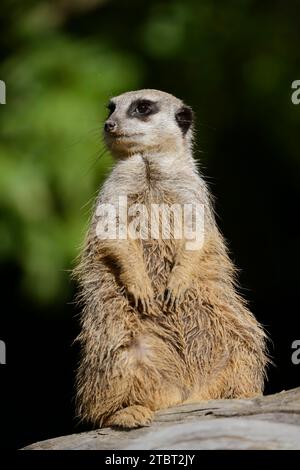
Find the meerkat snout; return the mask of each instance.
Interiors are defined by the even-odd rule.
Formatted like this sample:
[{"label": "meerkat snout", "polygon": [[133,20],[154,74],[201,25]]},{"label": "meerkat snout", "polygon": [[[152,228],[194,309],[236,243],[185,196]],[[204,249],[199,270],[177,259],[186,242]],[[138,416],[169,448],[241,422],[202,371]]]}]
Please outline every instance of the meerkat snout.
[{"label": "meerkat snout", "polygon": [[113,155],[119,158],[123,158],[136,153],[142,154],[179,152],[185,148],[190,146],[192,135],[193,111],[180,100],[167,93],[156,90],[148,89],[125,93],[111,99],[108,105],[109,114],[104,125],[104,137],[106,144]]},{"label": "meerkat snout", "polygon": [[105,132],[109,132],[107,133],[113,132],[115,131],[117,127],[117,123],[116,122],[111,120],[107,120],[105,123],[104,128]]}]

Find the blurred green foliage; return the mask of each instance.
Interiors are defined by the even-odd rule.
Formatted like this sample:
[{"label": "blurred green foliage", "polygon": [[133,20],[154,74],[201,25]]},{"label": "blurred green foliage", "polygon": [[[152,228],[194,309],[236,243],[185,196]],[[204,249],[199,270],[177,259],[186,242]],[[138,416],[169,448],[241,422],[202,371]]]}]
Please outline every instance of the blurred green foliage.
[{"label": "blurred green foliage", "polygon": [[0,257],[8,259],[15,259],[22,268],[24,288],[37,300],[47,302],[67,291],[67,277],[65,272],[71,265],[77,254],[89,212],[85,206],[90,200],[110,164],[110,158],[103,150],[101,135],[101,125],[106,113],[105,105],[109,96],[119,92],[123,89],[137,86],[139,73],[135,62],[129,55],[125,56],[99,42],[71,39],[58,28],[51,26],[51,15],[37,4],[14,18],[14,25],[24,43],[14,54],[7,56],[1,71],[7,85],[7,106],[1,108],[0,179],[1,220],[0,225]]},{"label": "blurred green foliage", "polygon": [[[1,2],[1,79],[7,83],[7,104],[0,107],[0,256],[2,261],[16,263],[22,271],[22,289],[36,301],[47,303],[69,296],[68,274],[83,238],[91,201],[111,164],[110,156],[104,150],[101,135],[101,127],[106,113],[105,104],[110,96],[130,89],[148,86],[164,89],[180,96],[194,106],[198,119],[200,147],[207,152],[201,157],[206,162],[217,158],[220,143],[212,133],[210,126],[232,133],[236,122],[243,117],[246,125],[255,121],[261,132],[269,135],[273,145],[281,148],[285,159],[298,165],[299,159],[295,136],[299,129],[300,118],[290,101],[290,83],[299,77],[298,58],[294,55],[299,33],[296,5],[291,2],[288,9],[280,2],[246,0],[219,2],[209,0],[141,1],[60,0],[28,1],[5,1]],[[233,189],[230,201],[237,199]]]}]

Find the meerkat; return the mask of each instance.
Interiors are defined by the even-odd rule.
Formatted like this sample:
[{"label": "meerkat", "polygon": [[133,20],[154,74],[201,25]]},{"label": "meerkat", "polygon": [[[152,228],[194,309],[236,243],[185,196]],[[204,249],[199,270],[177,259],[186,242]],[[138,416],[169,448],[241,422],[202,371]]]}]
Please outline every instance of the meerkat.
[{"label": "meerkat", "polygon": [[[104,136],[107,147],[117,162],[100,191],[80,259],[75,273],[79,281],[82,308],[80,341],[81,357],[77,375],[77,416],[97,427],[112,426],[131,428],[148,425],[153,418],[155,411],[183,403],[210,399],[254,397],[263,393],[265,370],[267,362],[266,335],[238,292],[235,268],[229,257],[225,242],[217,226],[207,186],[198,169],[192,153],[193,133],[193,111],[181,101],[168,93],[150,89],[125,93],[112,99],[108,103],[109,115],[104,126]],[[130,237],[102,238],[97,236],[97,207],[103,203],[117,207],[120,196],[128,198],[128,205],[142,204],[147,208],[154,204],[177,205],[196,203],[204,207],[204,230],[203,243],[196,249],[187,249],[187,240],[173,237]]]}]

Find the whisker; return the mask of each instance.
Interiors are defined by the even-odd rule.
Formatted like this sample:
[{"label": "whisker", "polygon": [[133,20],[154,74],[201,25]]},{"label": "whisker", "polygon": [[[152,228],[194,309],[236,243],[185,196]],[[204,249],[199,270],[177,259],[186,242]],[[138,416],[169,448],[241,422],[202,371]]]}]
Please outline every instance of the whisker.
[{"label": "whisker", "polygon": [[84,173],[83,176],[86,177],[92,169],[94,169],[98,162],[108,151],[106,147],[103,148],[96,152],[92,155],[93,160],[92,162]]}]

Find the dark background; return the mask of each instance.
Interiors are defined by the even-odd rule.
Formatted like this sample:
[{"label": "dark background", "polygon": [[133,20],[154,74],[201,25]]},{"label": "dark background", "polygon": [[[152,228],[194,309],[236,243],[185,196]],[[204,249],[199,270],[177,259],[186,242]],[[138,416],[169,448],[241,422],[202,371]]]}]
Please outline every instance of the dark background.
[{"label": "dark background", "polygon": [[291,363],[291,343],[300,337],[298,300],[299,258],[298,242],[299,152],[300,107],[291,103],[292,82],[300,78],[300,53],[299,2],[241,0],[221,2],[188,0],[168,1],[59,0],[53,1],[3,1],[0,10],[0,78],[7,84],[7,104],[0,106],[0,219],[1,302],[0,337],[7,345],[7,365],[0,365],[1,448],[15,448],[40,440],[82,430],[74,418],[73,383],[78,351],[72,343],[78,332],[78,311],[73,302],[76,288],[70,280],[70,274],[83,237],[93,197],[111,165],[111,159],[103,147],[100,130],[106,113],[105,105],[110,96],[132,89],[148,87],[161,89],[182,98],[195,109],[197,135],[195,152],[214,195],[219,225],[229,244],[232,256],[240,270],[242,290],[258,320],[264,324],[271,338],[270,350],[275,366],[270,366],[266,394],[300,385],[300,367]]}]

